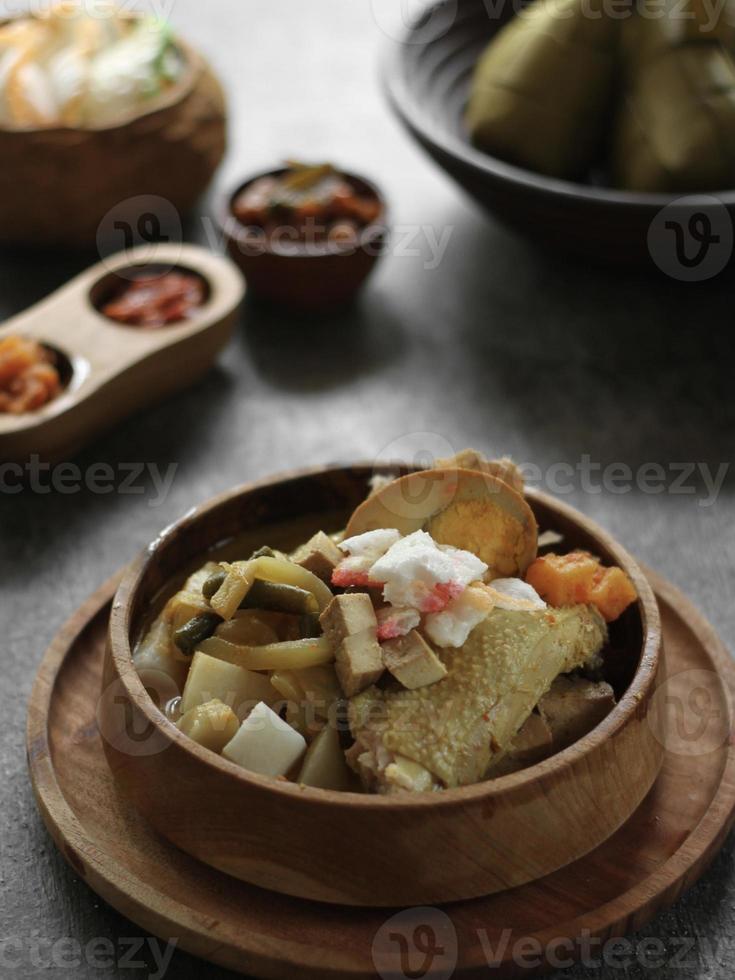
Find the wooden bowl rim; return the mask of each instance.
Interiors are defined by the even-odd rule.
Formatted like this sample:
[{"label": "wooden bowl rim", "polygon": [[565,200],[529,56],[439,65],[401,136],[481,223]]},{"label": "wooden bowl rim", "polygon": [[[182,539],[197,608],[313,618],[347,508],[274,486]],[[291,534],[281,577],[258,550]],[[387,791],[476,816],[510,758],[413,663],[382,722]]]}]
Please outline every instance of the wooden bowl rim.
[{"label": "wooden bowl rim", "polygon": [[[425,114],[410,88],[404,83],[403,51],[418,46],[412,39],[413,32],[438,9],[457,0],[436,0],[429,6],[423,6],[418,15],[405,27],[401,36],[387,45],[383,59],[381,75],[384,88],[393,111],[414,136],[422,142],[432,145],[467,169],[500,182],[513,184],[527,192],[541,196],[548,194],[592,206],[613,206],[621,208],[645,208],[653,212],[683,199],[701,198],[715,198],[725,206],[735,206],[735,189],[673,192],[669,193],[634,191],[605,187],[597,187],[546,175],[508,162],[481,150],[432,124]],[[422,47],[432,44],[430,40],[418,44]]]},{"label": "wooden bowl rim", "polygon": [[[167,91],[154,98],[151,104],[142,111],[127,113],[115,122],[96,126],[79,127],[67,125],[47,127],[30,126],[13,128],[0,126],[0,132],[4,137],[13,136],[48,136],[52,138],[64,134],[84,135],[88,134],[109,133],[125,129],[137,122],[167,110],[183,102],[193,91],[205,67],[205,60],[193,47],[176,34],[173,34],[173,43],[183,57],[184,67],[181,75],[170,87]],[[17,20],[35,19],[35,14],[22,13],[15,17],[0,18],[0,25]],[[142,19],[144,13],[124,12],[127,19]]]},{"label": "wooden bowl rim", "polygon": [[[377,468],[369,463],[358,463],[348,466],[320,466],[300,469],[247,483],[226,491],[191,509],[177,521],[166,527],[127,567],[112,604],[109,633],[109,651],[115,670],[129,698],[166,740],[198,761],[219,771],[222,777],[262,791],[285,794],[306,804],[321,806],[377,807],[400,811],[412,807],[452,808],[481,799],[493,800],[533,785],[558,770],[580,761],[625,727],[654,693],[662,649],[662,631],[660,615],[653,591],[635,559],[604,530],[574,508],[541,491],[527,490],[526,497],[530,504],[537,501],[594,535],[631,577],[638,592],[643,638],[640,662],[626,692],[610,713],[593,731],[548,759],[526,769],[491,780],[434,793],[407,794],[394,797],[319,789],[279,780],[253,773],[200,746],[181,732],[155,705],[145,689],[133,663],[130,639],[132,608],[136,593],[157,553],[171,538],[197,523],[206,515],[239,497],[289,481],[364,468],[373,472]],[[405,464],[381,465],[379,469],[388,473]]]},{"label": "wooden bowl rim", "polygon": [[[353,171],[335,166],[337,174],[349,180],[358,181],[368,188],[380,205],[379,219],[362,229],[362,233],[365,237],[357,248],[349,249],[341,248],[338,243],[328,244],[323,250],[297,251],[286,253],[275,251],[266,240],[263,244],[262,253],[286,261],[293,259],[310,259],[317,260],[337,256],[348,258],[363,251],[364,244],[372,244],[386,234],[388,225],[388,204],[384,194],[373,181]],[[221,195],[216,211],[216,217],[221,230],[229,242],[238,243],[244,242],[246,238],[246,226],[241,223],[233,213],[233,202],[246,187],[263,177],[281,175],[289,170],[288,166],[282,165],[256,172],[236,185],[234,189]],[[242,260],[246,260],[249,256],[245,253]]]}]

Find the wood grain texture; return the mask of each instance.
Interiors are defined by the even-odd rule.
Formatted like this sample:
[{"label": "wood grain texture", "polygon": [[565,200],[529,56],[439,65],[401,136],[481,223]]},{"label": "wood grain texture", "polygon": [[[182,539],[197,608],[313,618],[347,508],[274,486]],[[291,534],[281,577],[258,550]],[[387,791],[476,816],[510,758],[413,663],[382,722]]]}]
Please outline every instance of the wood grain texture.
[{"label": "wood grain texture", "polygon": [[[323,518],[340,508],[347,517],[355,504],[366,497],[373,468],[368,465],[288,475],[237,489],[202,506],[158,537],[129,568],[114,601],[100,712],[105,750],[118,786],[159,832],[189,854],[243,880],[298,897],[340,904],[384,906],[419,905],[468,899],[524,884],[571,863],[609,837],[635,811],[657,776],[663,757],[662,716],[652,697],[662,668],[660,621],[653,594],[633,559],[595,524],[544,495],[532,494],[528,501],[542,530],[555,529],[564,534],[566,548],[581,547],[626,570],[641,597],[612,636],[622,646],[616,655],[635,671],[617,708],[588,736],[529,772],[426,796],[389,797],[332,792],[275,781],[249,772],[193,743],[157,710],[132,664],[131,649],[161,588],[205,556],[214,545],[260,529],[263,543],[279,532],[281,523],[312,514],[306,533],[288,542],[293,549],[318,530],[335,531]],[[130,731],[143,733],[131,742]]]},{"label": "wood grain texture", "polygon": [[[81,448],[92,438],[131,414],[193,383],[207,371],[232,334],[245,287],[243,279],[232,263],[194,245],[160,245],[139,247],[103,260],[39,303],[0,326],[0,338],[19,333],[59,349],[72,367],[72,376],[63,393],[37,411],[20,415],[0,414],[0,461],[24,459],[35,453],[45,459],[64,458]],[[92,302],[101,284],[128,269],[159,265],[165,269],[183,268],[200,274],[208,284],[209,294],[204,305],[189,320],[151,331],[115,323],[97,311]]]},{"label": "wood grain texture", "polygon": [[[158,836],[119,792],[108,768],[95,721],[111,599],[118,579],[109,582],[73,616],[49,649],[36,681],[28,715],[28,753],[36,797],[50,832],[77,874],[119,910],[159,936],[178,936],[180,946],[208,960],[259,977],[290,978],[296,969],[303,978],[366,978],[401,967],[397,949],[380,931],[389,913],[378,910],[322,907],[249,886],[196,862]],[[502,930],[510,930],[508,948],[492,971],[500,978],[528,975],[510,956],[517,940],[537,940],[551,957],[563,939],[615,936],[644,925],[651,916],[677,898],[702,873],[722,843],[735,815],[735,750],[729,740],[735,682],[735,667],[711,628],[677,590],[650,573],[661,609],[670,676],[662,691],[672,704],[703,690],[721,710],[707,753],[682,753],[676,742],[670,744],[659,778],[635,814],[612,838],[581,860],[537,882],[487,898],[446,907],[458,939],[457,977],[487,975],[486,949],[502,949]],[[427,910],[416,909],[402,924],[420,924]]]}]

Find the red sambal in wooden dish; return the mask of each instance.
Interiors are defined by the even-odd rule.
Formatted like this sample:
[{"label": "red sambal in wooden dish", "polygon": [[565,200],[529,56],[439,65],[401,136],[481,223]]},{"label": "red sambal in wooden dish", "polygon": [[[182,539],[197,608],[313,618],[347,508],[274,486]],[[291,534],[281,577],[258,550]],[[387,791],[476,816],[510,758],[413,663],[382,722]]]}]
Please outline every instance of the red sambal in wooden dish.
[{"label": "red sambal in wooden dish", "polygon": [[104,316],[121,324],[149,329],[155,329],[175,324],[192,318],[207,300],[207,286],[203,279],[196,274],[180,270],[162,272],[144,270],[124,280],[120,280],[112,292],[98,308]]},{"label": "red sambal in wooden dish", "polygon": [[331,164],[309,165],[292,162],[283,171],[258,177],[242,189],[232,202],[232,214],[254,240],[260,240],[276,250],[296,246],[358,246],[362,232],[380,220],[384,208],[380,199],[366,188],[360,187],[347,176],[337,171]]}]

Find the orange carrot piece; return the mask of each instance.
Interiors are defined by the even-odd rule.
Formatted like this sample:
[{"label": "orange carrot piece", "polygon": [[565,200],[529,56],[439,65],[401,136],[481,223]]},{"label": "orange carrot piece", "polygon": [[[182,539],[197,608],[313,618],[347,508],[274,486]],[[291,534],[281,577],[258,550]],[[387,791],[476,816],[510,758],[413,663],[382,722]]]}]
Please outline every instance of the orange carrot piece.
[{"label": "orange carrot piece", "polygon": [[637,599],[637,593],[630,579],[621,568],[604,568],[597,557],[583,551],[575,551],[565,555],[548,554],[535,560],[527,571],[526,580],[550,606],[560,607],[581,604],[595,605],[607,622],[611,622],[618,618],[627,607]]}]

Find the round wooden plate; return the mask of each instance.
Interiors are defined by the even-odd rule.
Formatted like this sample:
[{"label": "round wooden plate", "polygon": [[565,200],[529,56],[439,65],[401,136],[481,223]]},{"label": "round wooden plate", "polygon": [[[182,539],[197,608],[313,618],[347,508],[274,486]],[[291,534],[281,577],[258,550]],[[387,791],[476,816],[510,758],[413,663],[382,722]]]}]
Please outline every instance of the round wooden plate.
[{"label": "round wooden plate", "polygon": [[160,838],[118,794],[105,760],[96,722],[108,612],[118,579],[108,581],[64,626],[44,657],[31,697],[27,731],[29,764],[37,801],[48,829],[74,870],[105,900],[141,927],[202,958],[243,973],[265,978],[308,978],[431,977],[435,980],[486,975],[489,960],[497,977],[526,976],[535,960],[535,970],[568,965],[586,949],[599,950],[594,940],[632,932],[673,901],[700,876],[723,842],[735,816],[735,751],[731,734],[735,665],[710,626],[676,589],[651,573],[662,613],[669,680],[659,689],[672,718],[667,757],[659,779],[631,820],[603,845],[579,861],[537,882],[483,899],[435,909],[417,909],[400,912],[327,906],[286,897],[241,883],[195,861]]}]

